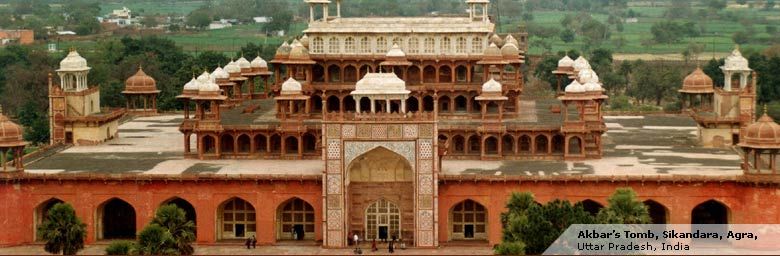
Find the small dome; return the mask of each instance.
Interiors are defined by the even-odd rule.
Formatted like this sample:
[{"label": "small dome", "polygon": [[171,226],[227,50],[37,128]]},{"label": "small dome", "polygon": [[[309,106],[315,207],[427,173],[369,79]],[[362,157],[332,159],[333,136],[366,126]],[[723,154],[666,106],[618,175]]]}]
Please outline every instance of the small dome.
[{"label": "small dome", "polygon": [[406,55],[404,51],[402,50],[398,44],[394,43],[393,45],[386,54],[386,57],[399,57],[403,58],[407,56]]},{"label": "small dome", "polygon": [[504,41],[505,45],[510,44],[514,45],[515,47],[519,49],[519,44],[518,40],[514,38],[511,34],[509,34],[505,37]]},{"label": "small dome", "polygon": [[235,62],[241,69],[250,68],[250,63],[247,59],[242,56],[242,57],[235,61]]},{"label": "small dome", "polygon": [[567,55],[566,55],[558,61],[558,67],[573,67],[574,65],[574,60],[573,60]]},{"label": "small dome", "polygon": [[498,57],[502,56],[501,48],[500,50],[495,43],[491,43],[489,47],[485,49],[483,53],[484,57]]},{"label": "small dome", "polygon": [[60,62],[60,69],[57,71],[85,71],[91,69],[87,65],[87,60],[81,56],[77,51],[71,50],[67,56]]},{"label": "small dome", "polygon": [[501,48],[501,52],[503,56],[508,57],[518,57],[520,53],[519,50],[516,45],[508,43],[507,43]]},{"label": "small dome", "polygon": [[156,91],[156,80],[146,74],[140,66],[138,71],[132,76],[127,79],[125,83],[125,91],[134,92],[149,92]]},{"label": "small dome", "polygon": [[267,63],[264,59],[259,56],[256,57],[256,58],[251,61],[250,66],[254,68],[266,68],[268,67]]},{"label": "small dome", "polygon": [[2,107],[0,107],[0,147],[7,147],[22,146],[26,144],[23,139],[23,130],[21,126],[13,122],[7,117],[2,113]]},{"label": "small dome", "polygon": [[739,50],[739,46],[732,51],[731,55],[726,58],[724,66],[721,67],[722,69],[732,71],[750,71],[748,60],[742,56],[741,52]]},{"label": "small dome", "polygon": [[301,40],[299,40],[302,45],[307,48],[309,47],[309,40],[308,36],[304,34],[300,39]]},{"label": "small dome", "polygon": [[575,80],[573,81],[567,87],[566,85],[565,92],[568,93],[576,93],[585,92],[585,87],[577,81]]},{"label": "small dome", "polygon": [[198,75],[197,81],[199,88],[197,89],[201,92],[208,92],[219,91],[220,89],[218,85],[213,81],[210,75],[207,71],[204,71],[199,77]]},{"label": "small dome", "polygon": [[589,63],[584,57],[580,56],[574,61],[574,65],[573,66],[575,71],[578,71],[584,69],[590,69],[591,67]]},{"label": "small dome", "polygon": [[217,67],[211,74],[211,78],[214,79],[225,79],[229,78],[229,73],[226,71],[221,67]]},{"label": "small dome", "polygon": [[300,94],[302,90],[302,84],[293,78],[291,77],[283,83],[281,87],[281,94]]},{"label": "small dome", "polygon": [[583,69],[579,70],[578,77],[579,82],[583,84],[588,83],[599,83],[599,78],[596,72],[589,68],[585,68],[587,69]]},{"label": "small dome", "polygon": [[289,58],[292,59],[301,59],[306,60],[310,59],[308,49],[303,46],[298,40],[294,40],[292,45],[290,46],[292,47],[289,53]]},{"label": "small dome", "polygon": [[183,90],[187,91],[188,90],[199,90],[199,84],[197,80],[193,77],[191,80],[184,85]]},{"label": "small dome", "polygon": [[780,148],[780,126],[765,112],[758,120],[758,121],[748,126],[745,131],[746,131],[744,142],[739,145],[743,146],[763,148]]},{"label": "small dome", "polygon": [[483,93],[490,92],[496,92],[501,93],[502,91],[502,84],[492,78],[489,81],[485,82],[482,86],[482,91]]},{"label": "small dome", "polygon": [[591,92],[596,91],[602,91],[602,87],[599,83],[593,82],[588,82],[583,85],[586,92],[587,91]]},{"label": "small dome", "polygon": [[503,40],[497,34],[493,34],[490,38],[489,41],[494,44],[498,45],[502,45],[503,44]]},{"label": "small dome", "polygon": [[291,46],[285,41],[278,49],[277,47],[276,56],[288,56],[291,50]]},{"label": "small dome", "polygon": [[704,73],[702,69],[697,67],[692,73],[685,77],[682,90],[691,91],[712,91],[714,86],[713,81],[709,76]]},{"label": "small dome", "polygon": [[229,73],[240,73],[241,71],[241,70],[240,66],[233,61],[232,61],[225,65],[224,70]]}]

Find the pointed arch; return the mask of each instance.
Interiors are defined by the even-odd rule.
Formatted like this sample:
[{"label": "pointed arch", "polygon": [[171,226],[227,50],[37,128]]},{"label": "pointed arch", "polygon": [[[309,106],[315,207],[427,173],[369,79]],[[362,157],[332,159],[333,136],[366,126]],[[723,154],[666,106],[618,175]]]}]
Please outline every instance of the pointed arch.
[{"label": "pointed arch", "polygon": [[552,137],[552,150],[554,154],[562,154],[564,153],[565,145],[565,138],[562,134],[557,134]]},{"label": "pointed arch", "polygon": [[256,216],[255,207],[247,201],[238,197],[232,197],[222,202],[217,209],[217,239],[240,239],[250,237],[256,235]]},{"label": "pointed arch", "polygon": [[293,197],[278,205],[276,212],[276,236],[278,240],[315,240],[315,213],[314,208],[309,202],[297,197]]},{"label": "pointed arch", "polygon": [[487,215],[487,208],[475,201],[470,199],[466,199],[456,204],[450,209],[449,214],[451,226],[449,231],[450,231],[450,240],[487,240],[487,228],[488,224]]},{"label": "pointed arch", "polygon": [[340,100],[336,95],[332,95],[328,97],[327,96],[326,108],[328,113],[340,112],[341,111]]},{"label": "pointed arch", "polygon": [[313,153],[317,152],[317,137],[311,133],[309,132],[310,133],[306,133],[302,136],[303,148],[303,152],[306,153]]},{"label": "pointed arch", "polygon": [[502,138],[502,155],[514,155],[515,139],[511,134],[505,134]]},{"label": "pointed arch", "polygon": [[249,153],[251,150],[251,140],[249,135],[245,134],[242,134],[237,137],[238,151],[240,153]]},{"label": "pointed arch", "polygon": [[356,67],[352,65],[349,65],[344,68],[344,76],[343,81],[346,83],[354,83],[358,81],[359,77],[358,71]]},{"label": "pointed arch", "polygon": [[526,154],[530,154],[532,149],[531,145],[532,147],[531,137],[525,134],[522,134],[518,139],[518,152],[521,153]]},{"label": "pointed arch", "polygon": [[33,228],[33,232],[35,235],[35,241],[41,241],[41,240],[38,234],[38,227],[42,225],[44,221],[48,218],[48,214],[49,210],[57,204],[61,203],[65,203],[64,201],[56,197],[52,197],[38,204],[35,209],[34,214],[34,218],[35,220]]},{"label": "pointed arch", "polygon": [[586,199],[580,202],[585,210],[586,211],[590,213],[591,215],[596,216],[600,210],[605,207],[603,205],[591,199]]},{"label": "pointed arch", "polygon": [[439,83],[452,83],[452,69],[448,66],[444,65],[446,66],[441,66],[439,69],[438,75],[439,79]]},{"label": "pointed arch", "polygon": [[460,135],[456,135],[452,137],[452,145],[453,153],[458,154],[465,154],[466,145],[464,137]]},{"label": "pointed arch", "polygon": [[695,206],[692,211],[691,218],[692,224],[729,224],[729,210],[728,206],[721,202],[714,199],[710,199]]},{"label": "pointed arch", "polygon": [[233,154],[234,152],[234,144],[235,142],[232,135],[227,133],[220,136],[220,145],[221,153],[224,154]]},{"label": "pointed arch", "polygon": [[417,66],[410,66],[407,70],[407,74],[406,79],[407,77],[407,83],[410,85],[415,85],[420,84],[421,80],[421,71],[419,67]]},{"label": "pointed arch", "polygon": [[499,152],[498,148],[499,144],[499,143],[498,139],[494,136],[488,136],[484,141],[484,151],[485,155],[497,155]]},{"label": "pointed arch", "polygon": [[267,137],[263,134],[258,134],[254,136],[255,146],[255,153],[266,153],[268,150],[267,146],[268,142],[267,141]]},{"label": "pointed arch", "polygon": [[431,65],[429,65],[424,67],[423,72],[423,83],[436,83],[437,80],[436,75],[437,77],[437,72],[435,67]]},{"label": "pointed arch", "polygon": [[97,239],[134,239],[136,235],[136,213],[134,207],[126,201],[115,197],[105,201],[98,206],[96,217],[96,229]]},{"label": "pointed arch", "polygon": [[652,199],[648,199],[643,202],[644,205],[647,206],[651,221],[652,224],[666,224],[669,218],[669,212],[667,208],[662,204]]},{"label": "pointed arch", "polygon": [[535,137],[535,153],[538,154],[547,154],[548,152],[549,147],[548,142],[548,138],[545,134],[540,134]]},{"label": "pointed arch", "polygon": [[197,214],[195,209],[193,205],[187,200],[177,196],[175,196],[163,201],[160,205],[161,206],[172,204],[176,206],[184,211],[186,220],[191,221],[196,227],[195,231],[197,236]]},{"label": "pointed arch", "polygon": [[298,154],[299,150],[298,138],[295,136],[289,136],[285,138],[285,154]]}]

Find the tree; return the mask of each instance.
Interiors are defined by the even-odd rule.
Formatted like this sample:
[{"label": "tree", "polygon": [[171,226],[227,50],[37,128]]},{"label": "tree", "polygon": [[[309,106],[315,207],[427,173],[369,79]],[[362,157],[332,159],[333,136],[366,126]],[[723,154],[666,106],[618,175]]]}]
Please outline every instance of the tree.
[{"label": "tree", "polygon": [[151,15],[147,15],[142,18],[141,23],[144,27],[149,28],[153,28],[158,26],[159,24],[155,16]]},{"label": "tree", "polygon": [[568,43],[570,43],[574,41],[575,39],[575,33],[573,30],[566,28],[567,29],[563,29],[560,34],[560,38],[563,42]]},{"label": "tree", "polygon": [[271,17],[272,20],[263,27],[267,34],[276,31],[288,31],[293,20],[292,12],[285,8],[286,9],[277,10]]},{"label": "tree", "polygon": [[38,229],[41,239],[46,241],[44,248],[47,252],[54,254],[62,253],[64,255],[74,255],[80,250],[84,248],[84,240],[86,236],[86,224],[83,224],[77,217],[74,210],[71,205],[63,203],[57,203],[48,212],[47,217]]},{"label": "tree", "polygon": [[200,29],[204,29],[210,25],[211,21],[211,16],[210,18],[208,11],[199,9],[192,12],[187,16],[186,21],[186,25],[192,27],[194,27]]},{"label": "tree", "polygon": [[647,224],[651,222],[651,219],[646,205],[638,200],[635,191],[630,188],[619,188],[607,199],[608,203],[607,207],[601,209],[596,217],[599,223],[606,224]]},{"label": "tree", "polygon": [[672,43],[679,42],[685,34],[687,30],[685,26],[673,21],[662,21],[653,24],[651,28],[651,33],[653,36],[653,40],[657,43]]},{"label": "tree", "polygon": [[24,128],[24,139],[35,144],[46,143],[49,141],[49,126],[48,117],[45,112],[39,111],[33,102],[26,102],[19,110],[17,114],[20,123]]},{"label": "tree", "polygon": [[195,241],[195,227],[194,223],[186,218],[184,210],[173,204],[169,204],[159,208],[156,213],[155,218],[152,220],[151,225],[157,225],[166,229],[173,241],[173,249],[177,250],[179,254],[185,255],[189,255],[193,254],[194,250],[191,243]]},{"label": "tree", "polygon": [[175,240],[169,231],[165,228],[157,224],[148,225],[139,233],[138,237],[137,250],[140,255],[174,255],[178,253],[175,247]]},{"label": "tree", "polygon": [[750,33],[746,31],[736,31],[732,36],[732,40],[737,44],[745,44],[751,41],[752,37],[752,33]]}]

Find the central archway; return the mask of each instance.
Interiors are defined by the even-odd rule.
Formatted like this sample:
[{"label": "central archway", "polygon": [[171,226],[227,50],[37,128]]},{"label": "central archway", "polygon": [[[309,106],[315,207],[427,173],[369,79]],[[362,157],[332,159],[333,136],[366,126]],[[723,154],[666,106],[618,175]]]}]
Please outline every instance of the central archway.
[{"label": "central archway", "polygon": [[450,238],[452,240],[487,240],[487,235],[486,229],[487,225],[487,215],[486,208],[477,202],[467,199],[453,206],[450,212],[451,229]]},{"label": "central archway", "polygon": [[116,198],[114,198],[100,205],[98,208],[98,223],[99,225],[97,230],[98,239],[134,239],[136,235],[136,214],[133,206],[123,200]]},{"label": "central archway", "polygon": [[217,216],[218,239],[242,239],[256,235],[256,215],[255,208],[248,202],[240,198],[234,197],[221,204],[218,209]]},{"label": "central archway", "polygon": [[349,211],[349,233],[358,233],[360,237],[368,239],[390,239],[394,236],[405,241],[413,241],[414,235],[414,186],[413,181],[414,173],[410,164],[404,157],[384,147],[377,147],[355,158],[348,167],[347,180]]}]

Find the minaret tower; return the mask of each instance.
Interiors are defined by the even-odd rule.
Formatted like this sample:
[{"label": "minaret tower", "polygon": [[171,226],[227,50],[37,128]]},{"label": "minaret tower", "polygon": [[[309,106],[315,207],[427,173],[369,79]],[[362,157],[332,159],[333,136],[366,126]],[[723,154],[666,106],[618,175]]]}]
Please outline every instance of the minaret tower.
[{"label": "minaret tower", "polygon": [[466,2],[469,6],[469,11],[471,21],[476,21],[489,22],[488,9],[490,1],[488,0],[467,0]]}]

